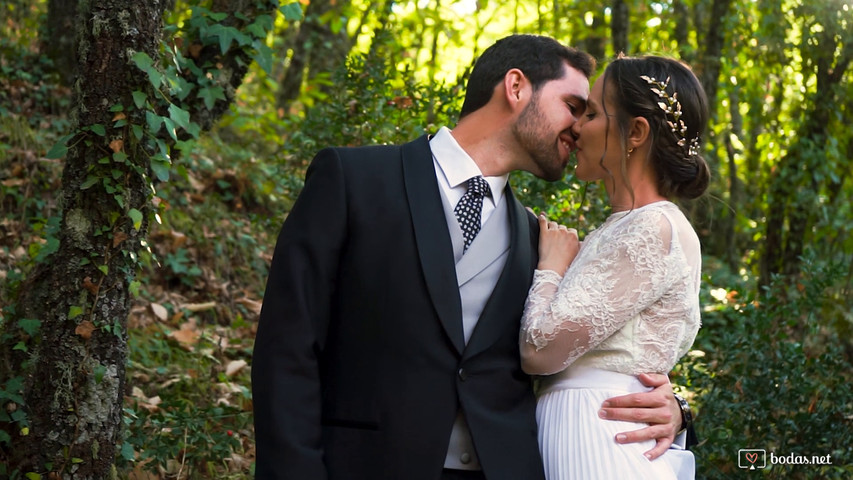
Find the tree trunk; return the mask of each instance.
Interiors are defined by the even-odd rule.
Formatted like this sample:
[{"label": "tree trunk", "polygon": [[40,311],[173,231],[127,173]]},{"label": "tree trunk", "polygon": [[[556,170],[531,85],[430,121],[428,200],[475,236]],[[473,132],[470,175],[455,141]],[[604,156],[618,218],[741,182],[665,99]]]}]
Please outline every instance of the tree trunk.
[{"label": "tree trunk", "polygon": [[607,38],[604,32],[606,28],[606,20],[603,11],[595,11],[593,18],[593,23],[591,27],[591,33],[584,39],[584,49],[598,61],[602,61],[605,58]]},{"label": "tree trunk", "polygon": [[[714,124],[718,115],[717,110],[718,103],[716,98],[721,67],[722,48],[726,31],[725,27],[732,0],[714,0],[705,36],[699,40],[701,61],[692,65],[703,86],[708,100],[710,125]],[[726,237],[729,228],[724,223],[721,228],[711,226],[716,221],[712,203],[699,201],[686,201],[685,205],[691,212],[691,218],[698,227],[702,240],[711,247],[709,253],[725,259],[732,247],[730,238]],[[706,131],[702,133],[707,150],[705,156],[712,173],[720,172],[721,156],[725,153],[725,148],[708,149],[715,145],[726,146],[728,139],[715,139],[712,131]],[[696,29],[701,29],[700,19],[704,16],[696,12]],[[730,163],[733,169],[735,164]]]},{"label": "tree trunk", "polygon": [[[81,4],[79,46],[80,78],[75,91],[77,137],[68,153],[63,174],[61,195],[63,208],[58,251],[38,265],[26,283],[18,303],[23,318],[40,320],[41,343],[35,350],[22,395],[30,423],[28,435],[19,435],[12,440],[11,467],[22,472],[50,473],[50,478],[108,479],[120,433],[127,353],[126,322],[132,298],[130,283],[137,270],[135,253],[147,231],[149,181],[144,177],[149,167],[149,155],[128,134],[128,127],[113,128],[117,113],[111,107],[134,104],[130,92],[150,90],[149,82],[129,61],[128,52],[143,52],[158,59],[165,1],[106,0]],[[104,171],[117,172],[87,186],[88,180]],[[130,217],[131,208],[143,214],[141,223]]]},{"label": "tree trunk", "polygon": [[743,124],[740,112],[740,87],[735,86],[731,90],[729,101],[729,112],[731,119],[731,135],[725,135],[724,141],[727,159],[728,181],[729,196],[728,200],[729,208],[725,210],[721,224],[722,236],[718,236],[719,240],[726,239],[720,246],[719,250],[723,252],[722,258],[731,271],[737,271],[739,259],[740,246],[737,240],[736,232],[737,210],[742,202],[742,184],[738,175],[736,156],[743,153],[736,150],[731,137],[743,138],[742,128]]},{"label": "tree trunk", "polygon": [[[342,15],[342,9],[346,7],[346,3],[332,0],[312,0],[308,5],[296,39],[289,66],[280,84],[277,100],[278,108],[287,109],[292,101],[298,98],[304,82],[309,83],[319,75],[331,73],[344,64],[351,47],[351,42],[345,27],[336,32],[332,28],[327,17],[331,14]],[[322,90],[330,87],[321,87]]]},{"label": "tree trunk", "polygon": [[827,187],[832,188],[832,181],[829,172],[835,167],[826,161],[827,139],[831,136],[830,125],[834,110],[844,103],[843,90],[838,87],[853,59],[853,47],[849,30],[844,27],[842,21],[834,25],[828,20],[815,38],[804,39],[799,51],[803,57],[812,59],[811,64],[804,65],[803,77],[807,77],[813,74],[816,80],[816,90],[810,103],[813,107],[806,115],[795,142],[778,164],[771,181],[768,197],[769,211],[767,217],[765,249],[761,258],[759,285],[768,285],[773,275],[778,273],[792,278],[799,273],[801,261],[815,217],[819,193]]},{"label": "tree trunk", "polygon": [[685,2],[680,0],[674,0],[672,9],[675,20],[674,38],[677,43],[680,56],[683,60],[692,65],[695,59],[695,50],[689,41],[690,25],[689,9]]},{"label": "tree trunk", "polygon": [[612,4],[611,23],[612,40],[615,55],[624,52],[629,55],[629,50],[628,37],[630,28],[630,17],[628,5],[625,0],[614,0]]},{"label": "tree trunk", "polygon": [[[732,0],[714,0],[710,17],[712,21],[708,23],[708,31],[703,42],[705,46],[702,56],[702,70],[700,79],[705,90],[710,106],[717,105],[716,99],[721,63],[722,48],[725,35],[726,20],[730,11]],[[711,112],[713,119],[715,111],[712,107]]]},{"label": "tree trunk", "polygon": [[75,20],[78,0],[49,0],[46,23],[46,34],[41,40],[41,49],[53,62],[55,69],[64,85],[71,86],[75,77],[77,66],[76,58],[68,53],[77,51],[75,30],[77,24]]}]

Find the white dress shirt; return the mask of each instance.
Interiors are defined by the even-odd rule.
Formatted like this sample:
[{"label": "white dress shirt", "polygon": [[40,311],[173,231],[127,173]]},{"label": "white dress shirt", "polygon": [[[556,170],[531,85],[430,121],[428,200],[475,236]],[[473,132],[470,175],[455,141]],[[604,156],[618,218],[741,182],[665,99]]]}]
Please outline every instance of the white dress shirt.
[{"label": "white dress shirt", "polygon": [[[483,175],[476,163],[459,145],[453,136],[451,130],[443,126],[430,140],[430,148],[433,154],[434,163],[438,184],[451,205],[456,206],[462,197],[467,191],[467,180],[473,177]],[[509,174],[498,176],[483,176],[491,188],[491,195],[484,198],[481,216],[481,225],[486,222],[498,203],[502,199]]]}]

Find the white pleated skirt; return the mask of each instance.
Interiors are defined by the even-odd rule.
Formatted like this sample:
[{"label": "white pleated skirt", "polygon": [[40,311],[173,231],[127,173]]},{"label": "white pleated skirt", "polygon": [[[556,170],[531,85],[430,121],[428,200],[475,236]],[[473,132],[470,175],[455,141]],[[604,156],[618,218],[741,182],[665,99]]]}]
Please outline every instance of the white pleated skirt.
[{"label": "white pleated skirt", "polygon": [[619,433],[640,429],[646,425],[636,423],[601,419],[598,414],[604,400],[624,394],[650,391],[636,377],[588,367],[572,366],[565,371],[541,380],[537,409],[539,443],[548,480],[617,480],[638,479],[658,480],[677,479],[673,469],[664,458],[667,454],[651,462],[643,454],[654,447],[654,440],[629,444],[617,444],[614,437]]}]

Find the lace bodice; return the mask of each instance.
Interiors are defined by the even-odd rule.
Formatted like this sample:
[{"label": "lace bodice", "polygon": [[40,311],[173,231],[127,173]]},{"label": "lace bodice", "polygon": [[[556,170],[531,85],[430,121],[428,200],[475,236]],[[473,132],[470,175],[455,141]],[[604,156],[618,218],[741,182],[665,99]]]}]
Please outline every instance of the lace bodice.
[{"label": "lace bodice", "polygon": [[577,256],[563,276],[550,270],[536,270],[523,315],[520,343],[525,371],[537,374],[551,374],[561,371],[574,362],[593,367],[634,375],[641,373],[667,373],[691,346],[700,326],[700,316],[698,296],[701,264],[700,245],[694,230],[676,205],[662,200],[627,212],[614,213],[597,229],[587,235]]}]

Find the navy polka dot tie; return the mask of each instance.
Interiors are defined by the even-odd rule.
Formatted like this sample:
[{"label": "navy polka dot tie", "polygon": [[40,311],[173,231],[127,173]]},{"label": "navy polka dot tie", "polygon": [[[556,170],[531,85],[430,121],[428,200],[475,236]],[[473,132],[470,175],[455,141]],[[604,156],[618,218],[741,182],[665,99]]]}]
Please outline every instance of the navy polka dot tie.
[{"label": "navy polka dot tie", "polygon": [[482,176],[471,177],[467,182],[467,191],[460,200],[454,209],[454,213],[462,230],[464,239],[464,248],[463,253],[469,247],[480,230],[481,226],[481,215],[484,196],[491,194],[489,185]]}]

